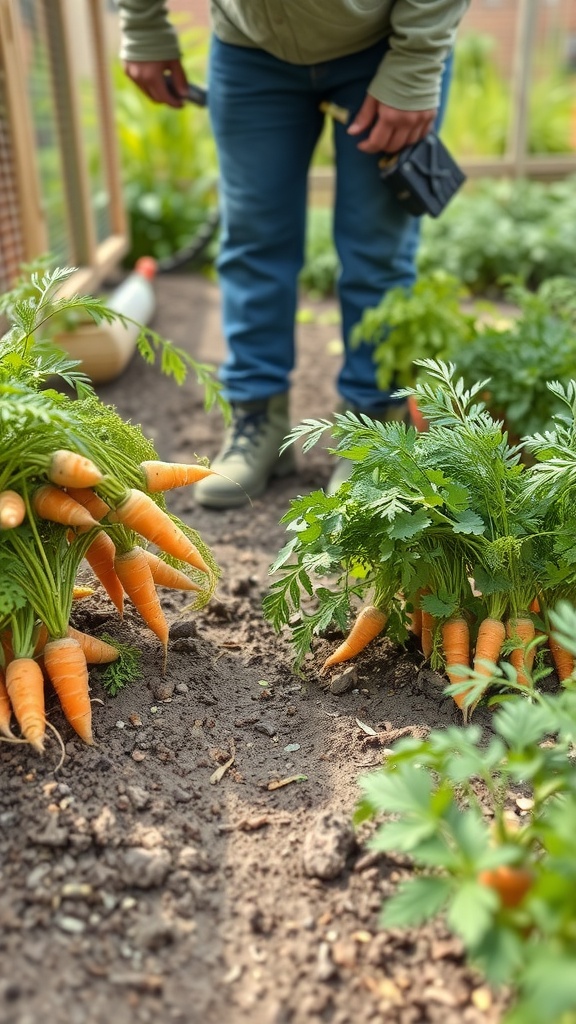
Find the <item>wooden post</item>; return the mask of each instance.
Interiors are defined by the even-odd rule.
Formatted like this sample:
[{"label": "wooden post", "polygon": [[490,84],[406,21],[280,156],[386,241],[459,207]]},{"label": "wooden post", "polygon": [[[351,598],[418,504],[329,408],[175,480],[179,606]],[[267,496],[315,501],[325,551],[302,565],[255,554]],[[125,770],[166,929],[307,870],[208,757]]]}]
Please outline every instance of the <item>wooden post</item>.
[{"label": "wooden post", "polygon": [[115,234],[125,235],[127,228],[126,216],[122,193],[120,165],[114,114],[113,95],[110,76],[102,0],[89,0],[89,17],[94,47],[96,82],[96,93],[99,112],[99,121],[103,146],[102,151],[106,180],[110,203],[110,221],[111,231]]},{"label": "wooden post", "polygon": [[62,0],[45,0],[42,6],[45,17],[45,27],[49,50],[51,71],[56,102],[58,127],[68,216],[70,227],[69,235],[72,248],[72,258],[77,265],[93,265],[96,242],[88,185],[87,167],[82,145],[81,121],[79,111],[79,99],[74,86],[75,82],[70,52],[72,42],[70,38]]},{"label": "wooden post", "polygon": [[528,154],[529,104],[538,9],[538,0],[519,0],[517,27],[512,83],[512,112],[506,157],[512,162],[514,175],[520,177],[525,175]]}]

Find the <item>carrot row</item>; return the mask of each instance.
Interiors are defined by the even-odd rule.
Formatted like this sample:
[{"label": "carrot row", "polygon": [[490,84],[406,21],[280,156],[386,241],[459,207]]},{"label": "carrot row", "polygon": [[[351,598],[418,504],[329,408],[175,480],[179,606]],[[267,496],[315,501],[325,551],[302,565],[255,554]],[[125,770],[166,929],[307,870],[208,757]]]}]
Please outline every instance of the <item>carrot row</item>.
[{"label": "carrot row", "polygon": [[[407,613],[408,631],[419,637],[422,651],[426,660],[430,659],[435,646],[434,635],[439,628],[445,672],[451,685],[462,685],[468,678],[464,671],[471,666],[477,676],[490,678],[495,665],[500,662],[505,639],[512,640],[515,644],[508,657],[516,672],[517,683],[522,686],[531,686],[531,674],[534,664],[536,627],[529,613],[508,618],[505,622],[492,616],[486,616],[479,622],[472,656],[470,626],[466,615],[456,614],[439,624],[427,610],[419,607],[417,598],[413,610]],[[359,612],[348,635],[335,651],[326,658],[320,670],[322,675],[330,668],[354,658],[385,629],[388,619],[387,613],[373,605],[366,605]],[[558,677],[562,681],[568,678],[575,670],[575,658],[549,635],[548,646]],[[454,696],[455,702],[467,721],[472,709],[467,706],[466,698],[472,687],[459,690]],[[535,604],[531,610],[536,614]]]}]

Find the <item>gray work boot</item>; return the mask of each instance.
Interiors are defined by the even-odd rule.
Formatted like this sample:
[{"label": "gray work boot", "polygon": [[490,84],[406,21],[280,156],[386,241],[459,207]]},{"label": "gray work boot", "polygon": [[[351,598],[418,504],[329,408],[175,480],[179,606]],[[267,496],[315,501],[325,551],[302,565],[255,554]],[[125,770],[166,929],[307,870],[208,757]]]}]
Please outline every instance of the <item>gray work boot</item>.
[{"label": "gray work boot", "polygon": [[285,476],[295,470],[294,451],[289,447],[281,456],[278,451],[290,429],[287,393],[282,393],[267,400],[233,404],[233,420],[226,433],[221,450],[210,465],[220,476],[208,476],[194,486],[194,495],[197,503],[203,506],[224,509],[242,506],[264,492],[270,479],[275,476]]},{"label": "gray work boot", "polygon": [[[357,414],[364,413],[372,419],[379,422],[402,421],[409,425],[410,420],[407,403],[393,403],[385,411],[377,413],[359,409],[348,405],[343,405],[338,408],[338,412],[344,413],[348,411]],[[353,460],[338,457],[326,489],[326,494],[330,496],[334,495],[343,483],[349,479],[356,464]]]}]

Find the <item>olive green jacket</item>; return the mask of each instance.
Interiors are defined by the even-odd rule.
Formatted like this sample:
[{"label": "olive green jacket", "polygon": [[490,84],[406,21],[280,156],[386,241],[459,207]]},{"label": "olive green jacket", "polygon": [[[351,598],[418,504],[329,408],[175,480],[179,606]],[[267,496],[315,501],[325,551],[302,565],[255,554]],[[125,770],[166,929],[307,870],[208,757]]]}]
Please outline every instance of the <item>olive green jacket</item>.
[{"label": "olive green jacket", "polygon": [[[304,65],[320,63],[362,50],[387,36],[390,46],[370,86],[369,92],[379,101],[402,110],[421,110],[437,108],[443,64],[453,45],[457,27],[466,11],[469,0],[211,0],[211,19],[215,35],[225,43],[260,48],[289,63]],[[166,0],[116,0],[119,9],[122,36],[121,57],[125,60],[141,61],[174,59],[180,55],[177,35],[169,20]]]}]

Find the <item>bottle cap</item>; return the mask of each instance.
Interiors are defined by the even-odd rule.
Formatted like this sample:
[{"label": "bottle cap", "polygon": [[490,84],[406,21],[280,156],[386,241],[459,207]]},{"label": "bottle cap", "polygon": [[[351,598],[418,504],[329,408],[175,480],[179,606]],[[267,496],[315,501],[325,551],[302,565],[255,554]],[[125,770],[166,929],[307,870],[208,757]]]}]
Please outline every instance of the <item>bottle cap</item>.
[{"label": "bottle cap", "polygon": [[142,256],[135,262],[135,271],[150,281],[154,280],[157,270],[158,265],[156,260],[150,256]]}]

